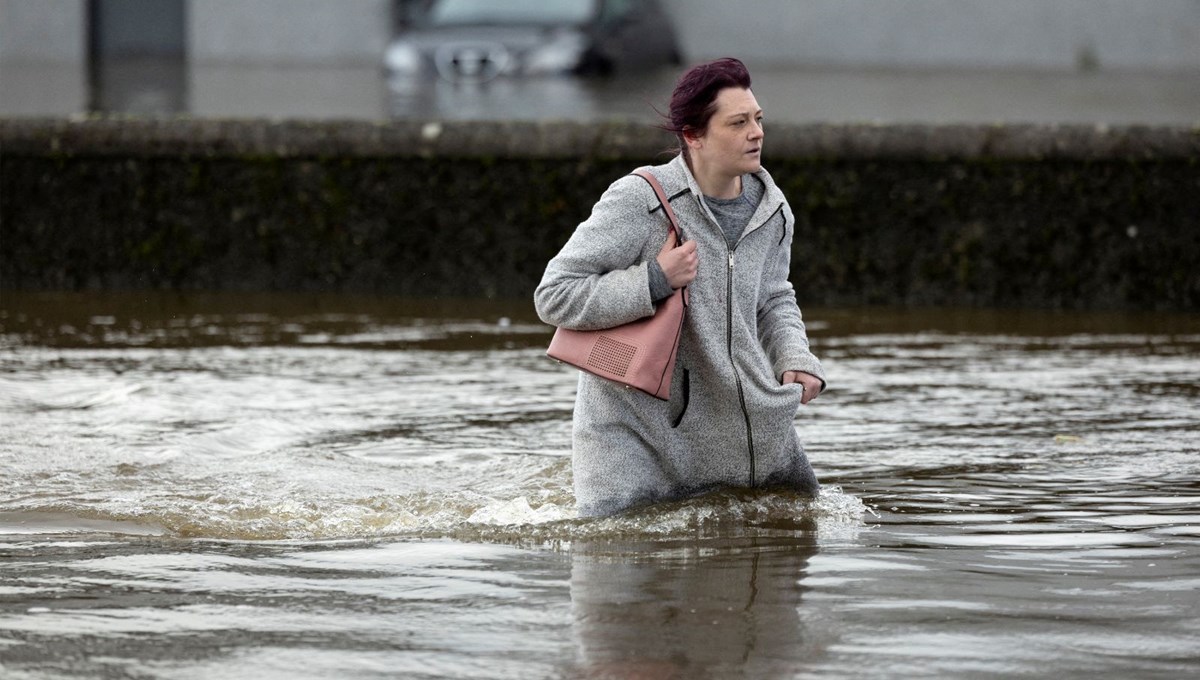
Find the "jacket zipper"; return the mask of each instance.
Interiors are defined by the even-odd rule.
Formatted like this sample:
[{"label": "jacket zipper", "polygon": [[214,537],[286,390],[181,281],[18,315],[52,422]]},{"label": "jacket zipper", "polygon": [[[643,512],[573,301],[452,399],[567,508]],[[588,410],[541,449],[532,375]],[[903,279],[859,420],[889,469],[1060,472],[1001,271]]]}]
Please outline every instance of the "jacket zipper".
[{"label": "jacket zipper", "polygon": [[[727,287],[727,350],[738,393],[740,405],[746,427],[747,445],[749,457],[749,488],[756,488],[756,459],[753,441],[752,425],[745,398],[743,383],[734,358],[732,333],[733,321],[733,285],[735,245],[728,250]],[[781,204],[762,224],[768,223],[777,214],[783,209]],[[706,212],[700,197],[696,196],[697,206],[702,214]],[[757,229],[757,227],[746,232],[747,234]]]},{"label": "jacket zipper", "polygon": [[[737,243],[729,251],[727,281],[727,348],[738,392],[740,404],[746,426],[747,444],[749,456],[749,488],[756,488],[756,458],[753,441],[752,425],[745,397],[743,384],[734,359],[732,338],[733,314],[733,298],[734,256]],[[745,232],[741,238],[768,223],[783,209],[781,203],[772,214],[758,226]]]},{"label": "jacket zipper", "polygon": [[732,331],[733,321],[733,293],[734,255],[735,247],[729,250],[727,277],[727,349],[738,393],[739,400],[745,423],[749,458],[749,486],[753,489],[756,485],[756,460],[753,442],[752,426],[745,398],[743,384],[734,358]]}]

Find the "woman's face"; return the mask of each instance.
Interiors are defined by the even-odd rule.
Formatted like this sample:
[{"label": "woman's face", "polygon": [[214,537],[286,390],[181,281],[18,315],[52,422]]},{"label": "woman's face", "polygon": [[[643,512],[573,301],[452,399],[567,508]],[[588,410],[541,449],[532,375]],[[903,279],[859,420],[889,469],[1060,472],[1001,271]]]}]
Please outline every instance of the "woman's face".
[{"label": "woman's face", "polygon": [[688,140],[691,155],[694,161],[708,167],[721,174],[731,177],[758,171],[761,167],[761,153],[764,134],[762,125],[763,113],[750,89],[732,87],[721,90],[716,97],[716,110],[702,135]]}]

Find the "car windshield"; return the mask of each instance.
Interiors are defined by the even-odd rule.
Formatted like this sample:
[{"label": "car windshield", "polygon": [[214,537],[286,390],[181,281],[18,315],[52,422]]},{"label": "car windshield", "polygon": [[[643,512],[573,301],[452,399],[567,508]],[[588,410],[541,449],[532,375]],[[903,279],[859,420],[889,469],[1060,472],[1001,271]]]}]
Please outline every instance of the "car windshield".
[{"label": "car windshield", "polygon": [[460,25],[561,24],[580,24],[590,18],[595,8],[595,0],[441,0],[433,5],[428,16],[428,24],[434,26]]}]

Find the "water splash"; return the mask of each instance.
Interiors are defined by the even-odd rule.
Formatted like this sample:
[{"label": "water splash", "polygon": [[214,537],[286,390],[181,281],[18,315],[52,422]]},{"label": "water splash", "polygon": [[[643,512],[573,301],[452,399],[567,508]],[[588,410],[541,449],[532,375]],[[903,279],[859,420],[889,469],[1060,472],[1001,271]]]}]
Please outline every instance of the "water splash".
[{"label": "water splash", "polygon": [[257,541],[451,537],[456,539],[523,543],[607,539],[652,539],[799,532],[821,527],[827,530],[858,526],[866,509],[859,499],[835,487],[823,489],[817,499],[779,492],[723,491],[684,501],[654,505],[609,518],[578,519],[573,499],[565,489],[506,498],[490,498],[474,492],[422,492],[401,496],[383,496],[354,499],[245,499],[232,497],[111,499],[99,504],[60,502],[0,514],[0,533],[68,533],[157,534],[189,538]]}]

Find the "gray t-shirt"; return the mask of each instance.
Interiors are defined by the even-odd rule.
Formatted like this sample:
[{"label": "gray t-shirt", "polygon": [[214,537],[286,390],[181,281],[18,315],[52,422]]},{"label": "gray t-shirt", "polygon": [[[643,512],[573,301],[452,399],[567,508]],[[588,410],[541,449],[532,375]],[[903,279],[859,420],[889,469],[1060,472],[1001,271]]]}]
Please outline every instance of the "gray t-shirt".
[{"label": "gray t-shirt", "polygon": [[704,195],[704,201],[718,221],[730,247],[734,247],[764,196],[765,188],[763,183],[756,175],[748,174],[742,177],[742,193],[733,199],[718,199]]},{"label": "gray t-shirt", "polygon": [[[763,197],[765,190],[762,180],[751,173],[742,176],[742,192],[739,196],[729,199],[718,199],[704,195],[704,201],[716,218],[730,248],[734,247],[745,229]],[[670,296],[673,292],[661,268],[655,259],[649,264],[649,281],[651,298],[656,302]]]}]

